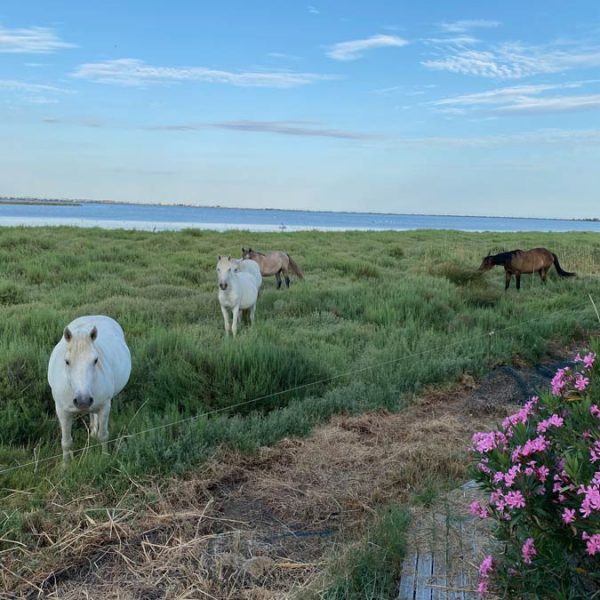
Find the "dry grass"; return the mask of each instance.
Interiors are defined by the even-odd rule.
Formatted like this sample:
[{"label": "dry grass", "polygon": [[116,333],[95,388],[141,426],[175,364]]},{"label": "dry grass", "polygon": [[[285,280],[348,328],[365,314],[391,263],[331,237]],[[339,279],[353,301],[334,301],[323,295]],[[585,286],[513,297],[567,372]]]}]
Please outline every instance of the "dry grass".
[{"label": "dry grass", "polygon": [[8,598],[59,598],[63,600],[98,598],[121,600],[139,599],[232,598],[263,600],[287,597],[318,579],[334,545],[358,535],[368,517],[383,505],[403,501],[429,481],[456,481],[464,478],[467,445],[473,430],[488,426],[495,415],[471,411],[466,400],[473,383],[466,379],[461,387],[429,393],[399,414],[379,412],[353,417],[337,417],[306,439],[287,439],[250,457],[223,451],[190,479],[142,488],[132,483],[131,497],[147,498],[143,509],[132,510],[132,498],[122,500],[122,506],[91,515],[74,503],[69,508],[75,525],[60,534],[45,533],[45,543],[35,552],[14,550],[1,565],[2,579]]}]

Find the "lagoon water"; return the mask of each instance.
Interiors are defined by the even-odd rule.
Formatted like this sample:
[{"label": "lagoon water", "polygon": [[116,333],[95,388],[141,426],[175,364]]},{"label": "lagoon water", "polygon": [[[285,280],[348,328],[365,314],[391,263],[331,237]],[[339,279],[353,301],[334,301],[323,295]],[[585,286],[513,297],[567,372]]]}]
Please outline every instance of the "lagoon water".
[{"label": "lagoon water", "polygon": [[196,228],[215,230],[282,231],[318,230],[328,231],[343,230],[410,230],[423,229],[477,231],[591,231],[600,232],[600,221],[587,221],[490,217],[334,212],[320,212],[285,210],[269,210],[211,207],[199,207],[85,202],[79,205],[0,204],[0,226],[17,226],[64,225],[118,229],[132,229],[156,231]]}]

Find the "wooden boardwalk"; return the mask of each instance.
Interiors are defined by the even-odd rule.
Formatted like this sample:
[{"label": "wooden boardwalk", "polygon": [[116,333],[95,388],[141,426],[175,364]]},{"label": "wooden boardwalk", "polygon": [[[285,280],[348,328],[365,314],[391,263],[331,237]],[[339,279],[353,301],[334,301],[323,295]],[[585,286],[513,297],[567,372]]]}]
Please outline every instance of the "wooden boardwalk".
[{"label": "wooden boardwalk", "polygon": [[410,550],[403,564],[397,600],[477,600],[476,590],[478,582],[478,567],[485,553],[484,549],[489,535],[486,522],[467,513],[469,504],[482,496],[474,482],[469,482],[460,488],[451,492],[442,503],[436,505],[427,513],[416,518],[409,540]]}]

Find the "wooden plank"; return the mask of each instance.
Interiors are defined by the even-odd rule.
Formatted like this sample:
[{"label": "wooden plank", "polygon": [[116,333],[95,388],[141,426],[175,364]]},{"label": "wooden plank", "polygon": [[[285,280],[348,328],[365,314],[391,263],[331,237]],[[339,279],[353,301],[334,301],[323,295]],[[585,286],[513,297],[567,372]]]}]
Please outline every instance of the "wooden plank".
[{"label": "wooden plank", "polygon": [[[468,588],[468,577],[465,572],[466,552],[467,545],[465,543],[466,528],[464,522],[460,521],[458,526],[460,543],[459,554],[456,561],[456,575],[454,583],[458,589],[465,590]],[[453,600],[467,600],[468,596],[466,591],[460,591]]]},{"label": "wooden plank", "polygon": [[431,586],[430,586],[433,568],[433,557],[431,553],[424,553],[419,555],[419,558],[417,566],[417,574],[415,590],[415,600],[431,600]]},{"label": "wooden plank", "polygon": [[446,564],[446,544],[443,544],[444,548],[440,551],[433,552],[433,569],[431,581],[432,586],[431,591],[431,600],[447,600],[447,590],[448,584]]},{"label": "wooden plank", "polygon": [[405,558],[402,568],[400,582],[398,600],[414,600],[415,594],[415,584],[418,560],[418,553],[413,553]]}]

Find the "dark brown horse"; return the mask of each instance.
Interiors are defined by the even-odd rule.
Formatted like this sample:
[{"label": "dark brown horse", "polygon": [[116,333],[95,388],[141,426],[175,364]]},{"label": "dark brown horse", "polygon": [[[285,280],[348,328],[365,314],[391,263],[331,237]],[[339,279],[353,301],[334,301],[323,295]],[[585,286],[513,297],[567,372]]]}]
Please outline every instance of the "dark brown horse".
[{"label": "dark brown horse", "polygon": [[513,275],[515,275],[517,291],[520,289],[520,278],[522,273],[538,273],[543,283],[545,283],[547,274],[551,266],[554,265],[559,276],[564,277],[572,277],[577,274],[565,271],[560,266],[557,255],[544,248],[535,248],[527,251],[515,250],[501,253],[494,255],[489,255],[484,258],[479,269],[481,271],[487,271],[498,265],[504,266],[505,272],[505,290],[507,290]]}]

